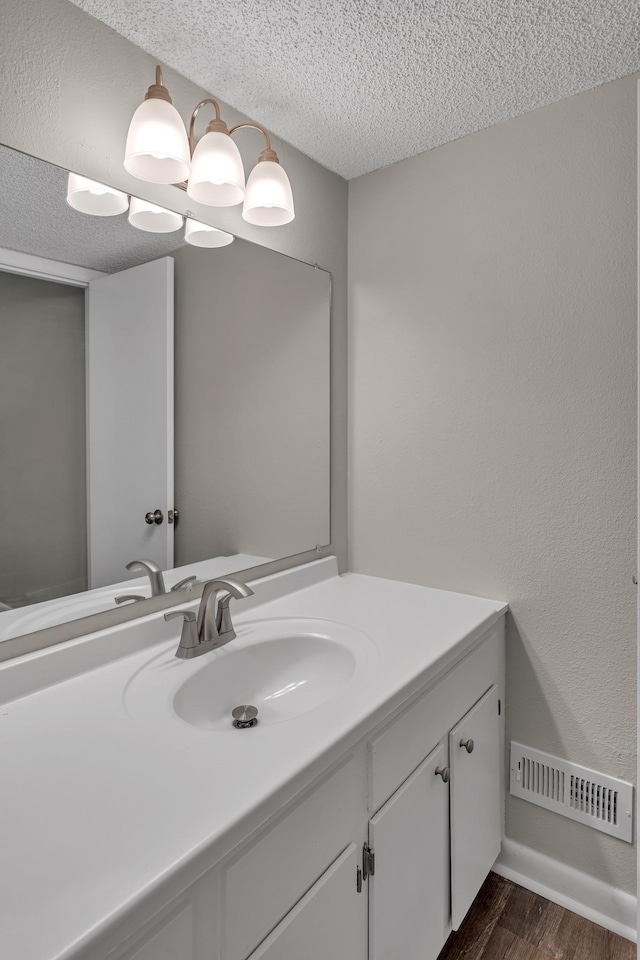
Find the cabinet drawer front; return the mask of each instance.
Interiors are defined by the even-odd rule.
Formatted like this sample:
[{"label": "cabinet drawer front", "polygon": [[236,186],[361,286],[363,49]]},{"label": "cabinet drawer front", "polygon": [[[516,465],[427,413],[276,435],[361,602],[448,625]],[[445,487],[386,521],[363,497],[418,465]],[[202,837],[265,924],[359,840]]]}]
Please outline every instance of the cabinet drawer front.
[{"label": "cabinet drawer front", "polygon": [[356,892],[356,873],[359,857],[359,849],[353,842],[251,956],[250,960],[334,960],[344,957],[350,960],[366,960],[366,897]]},{"label": "cabinet drawer front", "polygon": [[305,894],[350,842],[357,827],[359,802],[362,793],[356,760],[352,757],[336,770],[273,826],[244,849],[242,853],[224,866],[222,872],[222,955],[225,960],[245,960]]},{"label": "cabinet drawer front", "polygon": [[370,742],[369,812],[374,814],[378,810],[459,719],[485,692],[499,677],[499,655],[502,627],[494,628],[480,646],[395,719],[376,737]]},{"label": "cabinet drawer front", "polygon": [[[500,739],[499,734],[498,691],[494,685],[452,730],[449,737],[450,779],[451,866],[452,886],[452,925],[457,930],[499,853],[501,845]],[[472,753],[464,745],[470,746],[470,739],[473,743]]]},{"label": "cabinet drawer front", "polygon": [[447,938],[449,931],[449,794],[448,786],[435,771],[446,766],[447,752],[445,744],[441,743],[397,791],[369,823],[369,841],[375,853],[375,875],[369,878],[370,929],[370,960],[436,960]]}]

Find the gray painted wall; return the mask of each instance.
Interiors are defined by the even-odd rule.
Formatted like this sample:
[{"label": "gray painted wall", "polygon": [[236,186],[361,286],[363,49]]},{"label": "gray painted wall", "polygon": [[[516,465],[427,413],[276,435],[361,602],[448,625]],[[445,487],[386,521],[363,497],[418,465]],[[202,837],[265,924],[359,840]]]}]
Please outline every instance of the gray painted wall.
[{"label": "gray painted wall", "polygon": [[[284,253],[321,266],[333,275],[331,370],[331,511],[332,545],[324,553],[336,553],[342,569],[346,568],[347,506],[346,340],[347,182],[273,136],[272,141],[291,180],[296,202],[296,218],[291,224],[267,231],[243,222],[239,208],[213,210],[194,203],[174,188],[145,184],[130,177],[121,166],[129,120],[154,77],[155,60],[102,24],[65,0],[54,0],[30,9],[27,17],[22,0],[5,0],[0,7],[0,83],[4,92],[0,123],[0,142],[181,212],[189,208],[197,218]],[[177,108],[185,119],[199,100],[216,92],[204,91],[167,68],[163,74]],[[13,645],[13,654],[86,632],[88,625],[75,623]],[[248,132],[239,144],[247,172],[254,165],[262,144]],[[91,619],[94,630],[138,616],[137,611],[123,609]],[[222,103],[223,116],[230,126],[247,118]],[[203,412],[197,409],[190,414],[195,431],[207,424]],[[278,562],[272,569],[281,569],[301,559],[315,559],[317,555],[311,552],[293,561]]]},{"label": "gray painted wall", "polygon": [[209,251],[187,246],[175,251],[175,295],[176,501],[181,515],[174,535],[177,566],[209,557],[240,553],[273,558],[285,557],[330,541],[329,412],[329,326],[330,280],[327,273],[257,245],[238,240],[226,247]]},{"label": "gray painted wall", "polygon": [[84,290],[0,271],[0,502],[3,510],[0,539],[0,601],[15,606],[46,600],[87,589],[85,429]]},{"label": "gray painted wall", "polygon": [[[636,78],[630,76],[350,182],[350,569],[361,572],[508,600],[512,606],[508,637],[507,736],[628,780],[635,777],[635,644],[636,398]],[[521,800],[507,799],[507,834],[514,839],[631,892],[635,887],[635,849]]]}]

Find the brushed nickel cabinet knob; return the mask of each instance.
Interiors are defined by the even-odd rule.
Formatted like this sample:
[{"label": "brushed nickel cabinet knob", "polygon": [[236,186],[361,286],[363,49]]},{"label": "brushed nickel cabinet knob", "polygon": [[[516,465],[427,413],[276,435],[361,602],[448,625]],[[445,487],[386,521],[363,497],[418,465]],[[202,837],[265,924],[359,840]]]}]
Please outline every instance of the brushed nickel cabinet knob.
[{"label": "brushed nickel cabinet knob", "polygon": [[459,746],[466,749],[467,753],[471,754],[474,749],[474,740],[470,738],[466,740],[460,740]]},{"label": "brushed nickel cabinet knob", "polygon": [[449,782],[450,776],[450,767],[446,766],[442,768],[438,766],[435,770],[435,775],[440,775],[444,783]]}]

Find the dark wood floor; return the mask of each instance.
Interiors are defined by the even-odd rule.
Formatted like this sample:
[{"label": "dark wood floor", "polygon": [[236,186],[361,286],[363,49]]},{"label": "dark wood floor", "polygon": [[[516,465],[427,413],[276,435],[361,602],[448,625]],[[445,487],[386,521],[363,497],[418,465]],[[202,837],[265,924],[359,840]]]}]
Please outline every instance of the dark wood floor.
[{"label": "dark wood floor", "polygon": [[491,872],[459,930],[451,936],[438,960],[636,960],[636,945]]}]

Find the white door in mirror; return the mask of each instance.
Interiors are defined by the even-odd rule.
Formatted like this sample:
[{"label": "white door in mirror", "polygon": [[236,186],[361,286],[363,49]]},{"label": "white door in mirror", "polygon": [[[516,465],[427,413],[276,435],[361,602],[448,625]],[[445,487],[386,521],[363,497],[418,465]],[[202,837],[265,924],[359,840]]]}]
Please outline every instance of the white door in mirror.
[{"label": "white door in mirror", "polygon": [[[167,522],[168,511],[174,509],[173,379],[174,259],[163,258],[90,282],[87,299],[88,552],[90,589],[122,581],[127,563],[138,556],[154,560],[163,569],[173,568],[174,525]],[[147,513],[154,519],[147,523]]]}]

